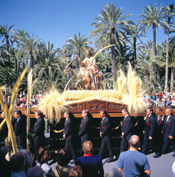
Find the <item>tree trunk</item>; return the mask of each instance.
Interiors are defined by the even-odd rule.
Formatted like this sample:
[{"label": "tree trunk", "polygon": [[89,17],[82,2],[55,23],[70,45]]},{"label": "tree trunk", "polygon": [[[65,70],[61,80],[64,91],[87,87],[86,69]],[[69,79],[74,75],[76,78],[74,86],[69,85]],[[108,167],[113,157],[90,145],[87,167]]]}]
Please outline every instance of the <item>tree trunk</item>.
[{"label": "tree trunk", "polygon": [[161,91],[162,89],[161,82],[160,81],[160,77],[159,66],[157,65],[156,69],[157,67],[157,76],[158,86]]},{"label": "tree trunk", "polygon": [[30,52],[30,68],[33,68],[33,60],[32,49]]},{"label": "tree trunk", "polygon": [[17,59],[15,57],[15,70],[17,73]]},{"label": "tree trunk", "polygon": [[169,53],[168,55],[169,49],[169,28],[171,17],[169,14],[168,18],[168,22],[167,33],[166,48],[166,66],[165,81],[165,89],[168,88],[168,61]]},{"label": "tree trunk", "polygon": [[136,37],[134,37],[133,40],[134,40],[133,47],[134,58],[132,59],[136,60]]},{"label": "tree trunk", "polygon": [[[115,57],[115,53],[114,46],[112,46],[111,49],[111,53],[112,67],[112,77],[114,82],[116,82],[116,63],[115,59],[116,61]],[[114,35],[114,31],[116,29],[114,29],[112,30],[111,31],[111,44],[115,44]]]},{"label": "tree trunk", "polygon": [[[5,36],[6,40],[6,48],[8,52],[9,50],[9,43],[8,36]],[[7,59],[10,63],[10,57],[11,56],[7,55]]]},{"label": "tree trunk", "polygon": [[150,88],[149,75],[149,70],[150,69],[146,68],[144,77],[145,83],[146,89],[147,87],[148,92],[150,92]]},{"label": "tree trunk", "polygon": [[[156,27],[154,23],[153,25],[153,57],[157,56],[156,55]],[[152,70],[152,85],[154,90],[155,88],[155,83],[156,79],[155,74],[155,69],[153,65]]]},{"label": "tree trunk", "polygon": [[174,67],[171,67],[171,87],[170,85],[171,89],[172,90],[174,86]]},{"label": "tree trunk", "polygon": [[19,61],[17,64],[17,72],[19,72],[20,66]]}]

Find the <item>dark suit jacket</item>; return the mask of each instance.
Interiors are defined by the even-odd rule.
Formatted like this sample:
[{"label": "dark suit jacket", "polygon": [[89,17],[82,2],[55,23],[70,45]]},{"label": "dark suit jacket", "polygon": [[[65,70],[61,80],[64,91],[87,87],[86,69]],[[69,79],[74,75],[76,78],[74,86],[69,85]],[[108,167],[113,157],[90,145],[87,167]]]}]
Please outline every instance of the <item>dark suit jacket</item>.
[{"label": "dark suit jacket", "polygon": [[174,137],[175,129],[175,120],[174,115],[170,115],[169,120],[168,118],[168,122],[167,120],[168,116],[166,116],[166,118],[164,120],[164,124],[162,130],[164,133],[164,137],[168,138],[169,134],[170,135]]},{"label": "dark suit jacket", "polygon": [[148,117],[147,118],[145,121],[145,127],[143,131],[145,131],[145,134],[143,134],[147,137],[150,137],[148,136],[153,137],[154,135],[156,123],[156,119],[152,114]]},{"label": "dark suit jacket", "polygon": [[76,165],[80,165],[82,169],[83,173],[83,177],[104,177],[104,173],[101,157],[100,155],[95,155],[97,156],[85,156],[76,158]]},{"label": "dark suit jacket", "polygon": [[3,124],[1,129],[0,130],[0,140],[1,142],[5,142],[6,137],[8,136],[8,131],[7,124],[5,121],[4,124]]},{"label": "dark suit jacket", "polygon": [[65,121],[64,127],[63,134],[65,134],[65,139],[70,140],[72,138],[73,128],[73,119],[69,118],[66,120]]},{"label": "dark suit jacket", "polygon": [[84,140],[85,141],[89,139],[89,136],[91,127],[90,118],[88,117],[83,118],[81,119],[81,123],[79,129],[78,136],[81,137],[82,142]]},{"label": "dark suit jacket", "polygon": [[156,116],[156,126],[155,137],[158,138],[161,136],[159,135],[163,135],[161,133],[163,125],[163,123],[162,116]]},{"label": "dark suit jacket", "polygon": [[108,117],[104,117],[104,119],[102,118],[100,125],[100,131],[102,134],[102,139],[104,139],[106,141],[111,140],[111,132],[110,119]]},{"label": "dark suit jacket", "polygon": [[127,116],[128,117],[124,118],[122,128],[122,132],[124,132],[124,139],[125,137],[128,141],[130,139],[132,132],[131,133],[132,130],[133,122],[130,116],[131,115],[127,115]]},{"label": "dark suit jacket", "polygon": [[26,116],[23,116],[23,115],[19,117],[16,122],[15,127],[15,134],[18,138],[19,140],[19,144],[20,144],[24,145],[26,142]]},{"label": "dark suit jacket", "polygon": [[34,137],[34,142],[38,144],[39,143],[40,144],[44,144],[45,142],[44,132],[45,128],[45,123],[44,119],[40,117],[41,118],[38,118],[36,123],[35,123],[33,131]]}]

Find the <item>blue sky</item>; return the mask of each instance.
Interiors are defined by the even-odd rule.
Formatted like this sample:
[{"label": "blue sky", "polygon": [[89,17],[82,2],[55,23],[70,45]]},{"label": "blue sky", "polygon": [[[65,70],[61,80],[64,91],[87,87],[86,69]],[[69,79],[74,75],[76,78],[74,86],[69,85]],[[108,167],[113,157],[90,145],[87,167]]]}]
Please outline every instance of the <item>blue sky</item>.
[{"label": "blue sky", "polygon": [[[174,0],[117,0],[110,1],[102,0],[38,0],[29,0],[31,1],[23,0],[1,0],[0,11],[0,25],[4,25],[8,24],[8,26],[15,24],[14,28],[26,31],[31,35],[34,33],[35,36],[38,36],[37,39],[41,39],[45,42],[50,41],[55,45],[55,48],[62,48],[63,45],[66,44],[65,40],[73,36],[74,33],[78,35],[79,32],[87,37],[89,37],[90,32],[94,29],[91,25],[95,21],[94,18],[97,17],[100,12],[107,3],[107,2],[115,4],[117,8],[122,7],[123,15],[127,14],[131,14],[133,15],[127,19],[133,20],[135,23],[139,20],[138,16],[142,13],[141,9],[145,9],[145,6],[150,4],[150,1],[154,6],[157,2],[158,6],[163,3],[163,6],[166,6],[170,4],[175,4]],[[167,39],[163,31],[157,30],[157,44]],[[143,39],[144,43],[147,40],[152,40],[152,28],[150,27],[146,38]]]}]

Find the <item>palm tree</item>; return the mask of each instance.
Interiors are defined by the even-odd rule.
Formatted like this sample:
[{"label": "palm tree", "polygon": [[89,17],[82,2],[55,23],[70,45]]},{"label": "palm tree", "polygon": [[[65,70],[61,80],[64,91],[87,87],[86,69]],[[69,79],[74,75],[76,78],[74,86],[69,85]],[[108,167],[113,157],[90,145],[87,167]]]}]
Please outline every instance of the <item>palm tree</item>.
[{"label": "palm tree", "polygon": [[54,44],[53,44],[49,42],[48,41],[47,45],[44,43],[40,43],[42,44],[38,45],[39,51],[38,59],[35,67],[36,72],[39,73],[39,74],[41,77],[44,70],[45,70],[47,77],[49,77],[49,73],[53,71],[51,70],[57,70],[61,71],[60,66],[61,66],[61,62],[56,54],[58,53],[59,49],[55,49],[54,51],[53,47],[54,49]]},{"label": "palm tree", "polygon": [[22,48],[26,49],[25,50],[25,54],[24,59],[26,59],[29,55],[30,57],[30,67],[33,68],[33,62],[34,58],[36,61],[37,57],[38,52],[39,54],[38,46],[40,43],[40,39],[36,40],[36,37],[38,36],[29,36],[29,34],[27,34],[25,38],[21,38],[21,42]]},{"label": "palm tree", "polygon": [[[85,53],[87,45],[91,43],[90,42],[86,36],[84,35],[81,36],[79,32],[78,37],[75,33],[74,35],[74,39],[72,38],[70,38],[66,40],[67,44],[63,46],[63,50],[64,52],[74,54],[77,58],[79,57],[81,58],[85,56]],[[77,59],[77,66],[79,66],[79,63]]]},{"label": "palm tree", "polygon": [[165,81],[165,88],[168,88],[168,60],[169,46],[169,32],[172,15],[173,17],[175,14],[175,6],[173,4],[169,4],[171,5],[165,7],[164,10],[165,13],[168,17],[167,33],[166,46],[166,66]]},{"label": "palm tree", "polygon": [[29,35],[28,32],[23,31],[25,30],[18,30],[18,32],[15,32],[14,35],[15,40],[19,46],[20,44],[22,39],[27,38],[25,37]]},{"label": "palm tree", "polygon": [[[147,33],[148,28],[151,26],[152,26],[153,32],[153,57],[157,56],[156,55],[156,27],[159,27],[160,31],[162,26],[165,30],[167,24],[165,20],[162,19],[165,18],[165,14],[163,9],[161,4],[160,7],[157,7],[157,3],[153,9],[151,2],[149,6],[145,6],[146,10],[142,10],[143,14],[139,15],[139,18],[143,18],[139,20],[138,27],[141,33],[143,34]],[[152,81],[153,87],[155,90],[155,85],[154,80],[155,82],[155,69],[153,66],[152,71],[153,79]],[[162,88],[160,82],[159,71],[159,67],[155,67],[157,68],[158,84],[160,89],[162,90]]]},{"label": "palm tree", "polygon": [[[13,44],[14,40],[13,34],[12,36],[11,33],[14,33],[14,30],[11,28],[15,25],[11,25],[8,29],[8,25],[5,26],[4,24],[4,26],[0,25],[0,38],[2,38],[1,42],[5,43],[6,47],[6,48],[9,52],[10,44]],[[7,56],[8,61],[10,62],[10,58],[11,57]]]},{"label": "palm tree", "polygon": [[[115,44],[115,34],[116,32],[121,33],[124,31],[128,31],[128,26],[135,24],[131,21],[125,21],[126,18],[132,15],[130,14],[128,14],[124,16],[122,16],[122,8],[120,8],[116,9],[116,6],[108,3],[103,9],[100,14],[99,17],[95,17],[95,20],[97,20],[97,22],[90,24],[96,28],[90,33],[91,37],[97,36],[100,33],[109,33],[110,39],[110,44]],[[112,74],[114,82],[116,81],[116,62],[114,46],[111,47],[111,52],[112,70]]]}]

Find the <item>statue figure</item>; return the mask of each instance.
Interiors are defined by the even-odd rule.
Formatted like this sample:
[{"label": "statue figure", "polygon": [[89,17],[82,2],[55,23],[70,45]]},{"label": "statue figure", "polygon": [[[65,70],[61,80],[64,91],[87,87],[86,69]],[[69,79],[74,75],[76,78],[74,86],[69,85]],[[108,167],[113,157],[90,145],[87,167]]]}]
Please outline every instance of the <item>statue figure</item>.
[{"label": "statue figure", "polygon": [[86,88],[91,88],[89,89],[95,90],[99,89],[101,86],[102,75],[103,75],[101,71],[99,72],[96,65],[95,58],[94,60],[93,55],[94,53],[92,48],[87,48],[86,53],[87,56],[82,62],[79,56],[78,58],[80,67],[80,71],[82,78],[82,79],[84,83]]}]

